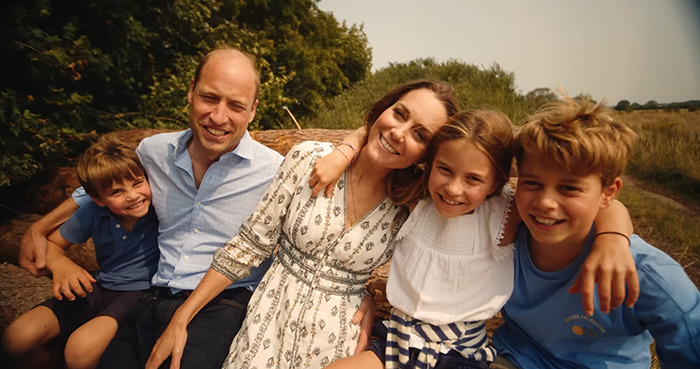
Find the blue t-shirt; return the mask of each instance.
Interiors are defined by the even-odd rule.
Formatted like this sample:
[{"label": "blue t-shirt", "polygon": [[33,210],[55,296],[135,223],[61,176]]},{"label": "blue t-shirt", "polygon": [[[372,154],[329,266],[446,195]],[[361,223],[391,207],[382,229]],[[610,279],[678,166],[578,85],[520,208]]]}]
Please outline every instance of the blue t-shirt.
[{"label": "blue t-shirt", "polygon": [[61,236],[67,241],[73,243],[84,243],[92,236],[95,247],[97,261],[100,268],[95,279],[105,288],[120,291],[143,290],[150,288],[150,280],[157,268],[159,254],[157,242],[158,236],[158,221],[154,210],[151,206],[147,215],[139,219],[133,227],[131,231],[127,233],[112,212],[106,207],[102,208],[90,200],[82,198],[79,203],[80,207],[59,229]]},{"label": "blue t-shirt", "polygon": [[590,318],[584,313],[580,294],[572,294],[567,291],[573,283],[582,264],[590,252],[595,232],[593,228],[582,252],[572,264],[556,272],[546,273],[534,267],[528,251],[528,229],[522,225],[516,239],[514,292],[501,312],[506,322],[494,332],[493,341],[498,353],[508,358],[519,368],[638,368],[651,366],[649,347],[653,340],[662,368],[700,368],[700,293],[679,264],[666,254],[648,244],[636,235],[631,236],[631,249],[637,268],[641,292],[638,300],[633,308],[621,307],[605,314],[600,311],[596,294],[594,315]]}]

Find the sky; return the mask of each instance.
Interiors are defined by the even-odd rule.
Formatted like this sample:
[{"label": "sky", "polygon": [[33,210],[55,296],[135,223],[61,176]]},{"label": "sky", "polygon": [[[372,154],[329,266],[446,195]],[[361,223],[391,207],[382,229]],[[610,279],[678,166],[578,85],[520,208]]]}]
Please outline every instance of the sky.
[{"label": "sky", "polygon": [[362,25],[372,51],[373,72],[396,62],[402,63],[421,58],[432,57],[439,62],[455,60],[485,68],[497,63],[505,71],[514,73],[518,91],[524,94],[536,88],[547,87],[555,91],[560,88],[570,95],[589,94],[597,101],[605,100],[612,105],[623,99],[643,104],[651,100],[661,103],[700,100],[700,0],[480,0],[322,0],[317,4],[321,10],[333,13],[338,22],[346,21],[348,25]]}]

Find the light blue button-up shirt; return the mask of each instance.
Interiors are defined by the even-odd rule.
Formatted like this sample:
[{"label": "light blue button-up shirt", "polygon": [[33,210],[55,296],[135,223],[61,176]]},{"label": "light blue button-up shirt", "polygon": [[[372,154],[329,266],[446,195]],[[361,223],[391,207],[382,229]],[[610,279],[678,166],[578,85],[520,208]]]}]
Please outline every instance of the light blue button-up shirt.
[{"label": "light blue button-up shirt", "polygon": [[[160,134],[145,138],[136,150],[147,172],[152,194],[152,201],[159,219],[159,234],[158,243],[161,254],[157,271],[152,280],[153,286],[170,287],[173,293],[195,289],[212,263],[214,251],[236,234],[243,221],[251,214],[267,188],[283,159],[280,154],[253,140],[247,131],[234,151],[225,154],[208,168],[198,190],[195,185],[191,159],[187,150],[187,144],[193,135],[190,129],[185,131]],[[249,277],[233,283],[230,288],[245,287],[253,291],[272,262],[268,260],[253,270]]]},{"label": "light blue button-up shirt", "polygon": [[[225,154],[208,168],[198,190],[195,185],[191,159],[187,150],[187,144],[193,135],[190,129],[182,132],[160,134],[144,139],[137,148],[137,152],[148,174],[152,193],[152,200],[159,218],[159,246],[161,253],[157,272],[151,281],[154,286],[169,287],[175,292],[194,289],[201,280],[212,262],[214,252],[236,233],[243,222],[252,212],[268,186],[282,161],[283,157],[276,152],[253,140],[247,131],[234,151]],[[234,283],[233,287],[255,288],[271,263],[268,259],[247,278]]]}]

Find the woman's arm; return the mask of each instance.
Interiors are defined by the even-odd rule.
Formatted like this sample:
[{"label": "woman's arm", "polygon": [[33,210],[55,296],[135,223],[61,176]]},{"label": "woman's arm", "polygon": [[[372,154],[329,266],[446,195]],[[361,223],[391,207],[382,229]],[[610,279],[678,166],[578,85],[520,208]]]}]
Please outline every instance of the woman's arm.
[{"label": "woman's arm", "polygon": [[364,143],[366,134],[364,125],[344,138],[343,142],[350,145],[338,144],[332,152],[316,160],[311,176],[309,180],[309,184],[312,188],[312,196],[316,197],[320,192],[325,190],[326,197],[330,196],[331,192],[338,180],[349,164],[354,161],[362,148]]},{"label": "woman's arm", "polygon": [[630,307],[634,305],[639,295],[639,284],[635,262],[630,251],[629,237],[633,231],[633,226],[627,209],[620,201],[614,200],[609,207],[600,210],[595,220],[596,235],[591,252],[582,266],[576,281],[569,291],[573,293],[581,292],[584,310],[587,315],[593,316],[595,287],[597,283],[599,302],[601,311],[607,314],[610,310],[618,307],[626,300],[626,305]]},{"label": "woman's arm", "polygon": [[192,293],[175,313],[167,327],[154,346],[145,367],[147,369],[157,369],[168,357],[172,356],[171,367],[178,367],[182,356],[187,339],[187,326],[200,310],[230,285],[232,281],[214,269],[210,268],[207,272],[202,280]]}]

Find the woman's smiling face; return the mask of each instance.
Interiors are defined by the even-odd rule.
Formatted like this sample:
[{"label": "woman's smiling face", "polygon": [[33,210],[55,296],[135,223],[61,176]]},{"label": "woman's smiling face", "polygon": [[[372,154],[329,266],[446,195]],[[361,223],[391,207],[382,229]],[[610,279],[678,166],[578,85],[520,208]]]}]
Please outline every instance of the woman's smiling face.
[{"label": "woman's smiling face", "polygon": [[370,160],[377,165],[390,169],[401,169],[406,168],[420,160],[425,152],[426,147],[433,135],[447,120],[448,116],[445,107],[433,91],[426,89],[417,89],[407,93],[379,116],[369,132],[367,145],[364,150],[369,156]]}]

